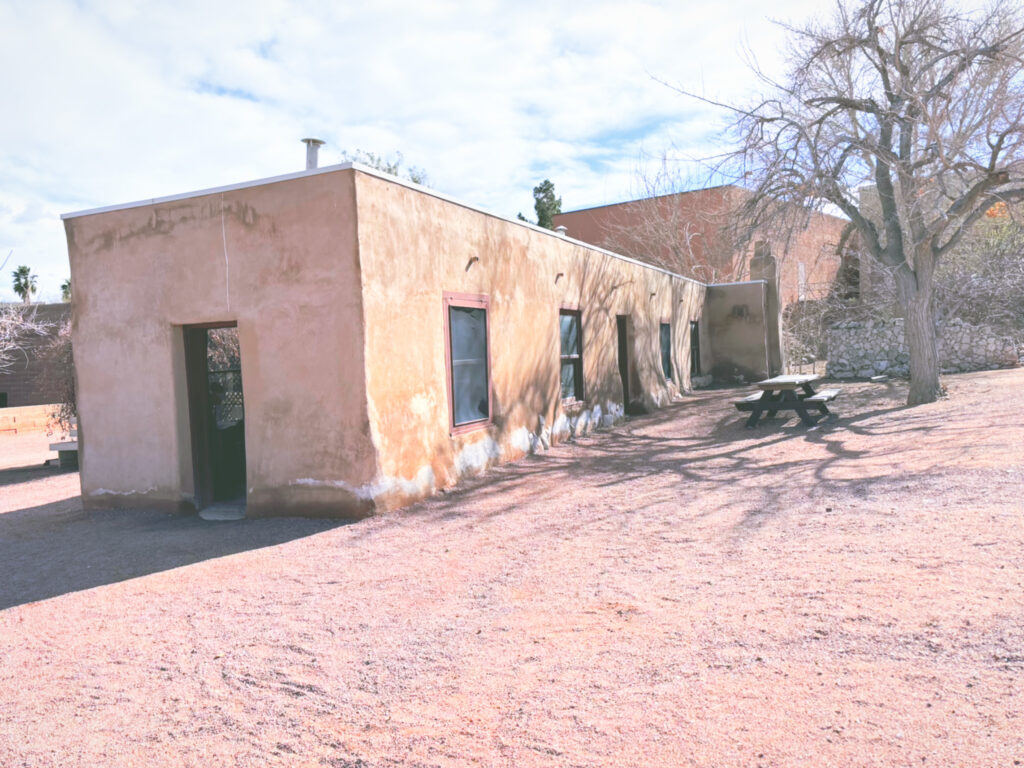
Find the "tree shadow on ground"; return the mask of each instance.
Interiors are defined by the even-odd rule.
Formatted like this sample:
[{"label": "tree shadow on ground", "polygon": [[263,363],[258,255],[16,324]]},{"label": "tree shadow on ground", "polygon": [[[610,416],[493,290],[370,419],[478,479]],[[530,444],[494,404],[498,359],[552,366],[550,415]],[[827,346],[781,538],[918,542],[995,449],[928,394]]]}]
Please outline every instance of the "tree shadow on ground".
[{"label": "tree shadow on ground", "polygon": [[[780,414],[751,430],[744,427],[747,414],[736,412],[731,403],[740,390],[717,390],[692,394],[686,400],[645,415],[631,418],[615,428],[563,444],[550,451],[491,469],[481,476],[464,480],[441,496],[419,503],[401,513],[427,520],[452,521],[463,517],[468,522],[500,516],[505,510],[500,497],[509,489],[522,483],[537,485],[531,501],[562,497],[581,481],[607,490],[606,505],[621,511],[639,510],[650,504],[687,504],[708,489],[726,486],[736,489],[735,509],[748,509],[755,527],[785,507],[785,500],[891,481],[891,462],[903,448],[871,443],[871,436],[899,432],[912,441],[936,428],[941,420],[918,414],[901,402],[879,396],[879,391],[856,391],[828,417],[809,428],[794,414]],[[635,497],[636,481],[658,479],[658,494]],[[808,445],[806,456],[792,445]]]},{"label": "tree shadow on ground", "polygon": [[0,610],[73,592],[105,585],[246,551],[277,545],[344,525],[347,521],[297,518],[253,519],[221,522],[207,521],[195,516],[177,516],[145,509],[84,511],[77,496],[72,498],[0,514]]}]

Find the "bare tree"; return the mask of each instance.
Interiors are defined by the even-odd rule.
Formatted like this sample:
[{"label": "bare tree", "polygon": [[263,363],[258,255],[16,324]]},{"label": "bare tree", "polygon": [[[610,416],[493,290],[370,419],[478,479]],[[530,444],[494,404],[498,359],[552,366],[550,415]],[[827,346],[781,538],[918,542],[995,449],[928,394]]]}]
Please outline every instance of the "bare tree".
[{"label": "bare tree", "polygon": [[38,319],[34,308],[12,305],[0,306],[0,374],[6,373],[19,360],[27,360],[28,353],[26,349],[27,342],[33,337],[45,335],[50,329],[50,325]]},{"label": "bare tree", "polygon": [[743,190],[732,186],[700,188],[703,180],[681,174],[663,160],[660,170],[652,174],[644,172],[638,174],[638,199],[620,205],[604,224],[604,238],[600,245],[703,282],[724,282],[739,279],[744,271],[743,244],[737,244],[731,226],[743,198]]},{"label": "bare tree", "polygon": [[[966,14],[940,0],[867,0],[854,4],[839,0],[832,21],[790,28],[790,69],[785,84],[762,78],[775,92],[750,110],[739,110],[736,127],[742,140],[736,171],[754,188],[745,210],[751,229],[777,223],[806,208],[837,207],[851,220],[864,252],[894,274],[910,355],[909,405],[933,401],[941,394],[933,301],[937,264],[994,204],[1024,199],[1024,25],[1016,2],[997,0],[987,12]],[[877,211],[865,210],[857,190],[866,185],[874,186]]]},{"label": "bare tree", "polygon": [[390,159],[382,154],[360,149],[353,152],[346,150],[342,151],[342,159],[347,162],[357,162],[393,176],[406,178],[416,184],[425,185],[429,182],[426,172],[421,168],[414,166],[403,167],[404,157],[401,152],[395,152],[395,159]]},{"label": "bare tree", "polygon": [[36,352],[40,364],[37,379],[38,384],[42,390],[55,396],[50,414],[50,426],[65,436],[69,435],[77,417],[77,404],[71,336],[71,322],[68,318],[57,327],[49,326],[45,332],[51,336]]}]

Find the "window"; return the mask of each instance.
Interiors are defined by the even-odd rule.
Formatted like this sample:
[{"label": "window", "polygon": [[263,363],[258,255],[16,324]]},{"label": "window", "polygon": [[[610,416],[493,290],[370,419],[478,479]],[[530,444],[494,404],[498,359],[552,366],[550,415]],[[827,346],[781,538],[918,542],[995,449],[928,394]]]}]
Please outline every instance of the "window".
[{"label": "window", "polygon": [[452,432],[462,431],[491,423],[488,329],[487,312],[489,299],[485,296],[445,293],[444,298],[446,330],[448,378]]},{"label": "window", "polygon": [[671,325],[663,322],[660,326],[660,343],[662,370],[667,381],[673,380],[671,354]]},{"label": "window", "polygon": [[563,310],[559,312],[560,335],[560,363],[561,397],[565,400],[582,401],[584,397],[583,386],[581,319],[579,311],[571,310]]}]

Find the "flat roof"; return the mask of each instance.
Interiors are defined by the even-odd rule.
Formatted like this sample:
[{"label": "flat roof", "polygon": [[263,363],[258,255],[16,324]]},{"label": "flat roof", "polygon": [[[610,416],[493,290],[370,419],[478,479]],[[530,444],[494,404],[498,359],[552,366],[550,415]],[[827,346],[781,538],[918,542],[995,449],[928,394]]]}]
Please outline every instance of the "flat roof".
[{"label": "flat roof", "polygon": [[146,206],[166,203],[292,180],[321,174],[337,172],[352,169],[423,193],[470,210],[520,226],[600,253],[698,285],[706,284],[655,265],[617,253],[593,244],[578,240],[531,223],[500,215],[415,183],[355,162],[348,162],[339,164],[222,186],[102,207],[61,214],[61,219],[65,220]]},{"label": "flat roof", "polygon": [[604,208],[624,206],[658,199],[682,196],[722,189],[731,187],[743,191],[743,188],[735,184],[728,183],[713,186],[660,194],[652,196],[617,202],[601,204],[573,210],[569,211],[563,211],[553,216],[565,215],[597,210]]}]

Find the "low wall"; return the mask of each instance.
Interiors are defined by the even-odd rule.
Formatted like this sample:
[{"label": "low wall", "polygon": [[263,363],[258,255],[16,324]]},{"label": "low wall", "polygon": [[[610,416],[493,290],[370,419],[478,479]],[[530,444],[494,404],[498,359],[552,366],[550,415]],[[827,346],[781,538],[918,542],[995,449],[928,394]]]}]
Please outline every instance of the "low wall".
[{"label": "low wall", "polygon": [[[828,357],[827,376],[831,378],[864,378],[882,374],[907,375],[909,371],[909,356],[905,339],[903,318],[887,321],[847,321],[831,327],[827,333]],[[961,372],[1015,366],[1019,364],[1019,353],[1013,338],[997,334],[987,327],[971,325],[958,320],[953,320],[938,327],[938,351],[940,367],[943,373]]]},{"label": "low wall", "polygon": [[0,409],[0,436],[5,435],[47,431],[49,424],[52,420],[51,415],[56,406],[52,405],[34,405],[30,406],[13,407]]}]

